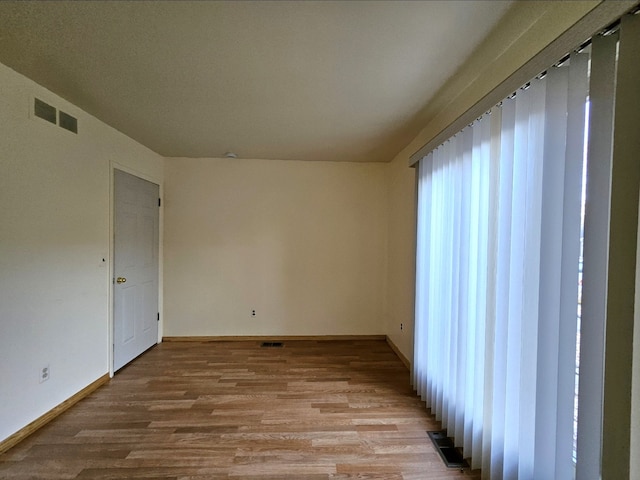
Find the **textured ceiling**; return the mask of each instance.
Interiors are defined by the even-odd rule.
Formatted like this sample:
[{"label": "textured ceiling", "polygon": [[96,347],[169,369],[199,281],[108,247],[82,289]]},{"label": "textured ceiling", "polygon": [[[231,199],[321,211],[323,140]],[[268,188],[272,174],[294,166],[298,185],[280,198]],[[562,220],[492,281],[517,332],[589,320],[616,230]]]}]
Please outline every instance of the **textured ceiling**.
[{"label": "textured ceiling", "polygon": [[456,70],[503,15],[511,1],[286,1],[193,2],[181,1],[0,2],[0,61],[44,86],[163,156],[218,157],[230,150],[245,158],[350,161],[388,161],[416,135],[425,120],[418,116],[433,95]]}]

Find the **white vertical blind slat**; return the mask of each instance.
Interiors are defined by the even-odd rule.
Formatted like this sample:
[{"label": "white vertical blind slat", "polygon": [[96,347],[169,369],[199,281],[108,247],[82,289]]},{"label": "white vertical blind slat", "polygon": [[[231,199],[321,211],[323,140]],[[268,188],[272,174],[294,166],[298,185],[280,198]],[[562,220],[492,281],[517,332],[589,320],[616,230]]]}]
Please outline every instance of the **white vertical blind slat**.
[{"label": "white vertical blind slat", "polygon": [[480,468],[482,459],[484,403],[485,391],[485,341],[487,302],[487,265],[488,243],[489,207],[489,198],[491,138],[491,119],[486,115],[477,127],[480,135],[479,158],[477,162],[479,166],[478,214],[478,262],[477,299],[476,314],[474,322],[476,326],[474,371],[473,446],[471,453],[472,468]]},{"label": "white vertical blind slat", "polygon": [[[485,328],[485,345],[484,398],[482,459],[482,463],[489,476],[492,454],[492,444],[494,425],[494,400],[495,376],[494,371],[496,336],[497,304],[496,292],[497,288],[498,241],[499,229],[499,195],[494,193],[489,195],[489,212],[487,265],[487,312]],[[489,192],[499,192],[502,113],[502,108],[494,108],[491,114],[491,144],[489,172]]]},{"label": "white vertical blind slat", "polygon": [[[568,74],[567,68],[551,70],[546,79],[549,85],[549,93],[546,97],[545,106],[546,117],[545,134],[546,140],[542,163],[544,180],[542,191],[541,214],[541,228],[545,233],[540,243],[539,263],[540,267],[538,304],[539,316],[536,349],[545,353],[537,358],[537,370],[534,377],[536,388],[534,392],[535,404],[535,417],[531,429],[532,448],[535,444],[535,459],[553,459],[536,463],[535,476],[532,469],[528,472],[532,478],[554,478],[556,437],[547,432],[556,430],[558,373],[558,336],[560,321],[560,311],[563,210],[557,207],[563,203],[564,191],[564,160],[566,149],[566,122]],[[572,259],[577,266],[578,257]],[[580,239],[577,231],[575,241]],[[577,294],[572,300],[576,304]],[[577,287],[577,274],[574,280]],[[575,321],[576,311],[573,315]]]},{"label": "white vertical blind slat", "polygon": [[503,367],[506,380],[505,420],[503,470],[502,476],[506,479],[517,479],[519,460],[518,456],[520,435],[520,375],[522,355],[522,324],[521,319],[524,294],[524,267],[523,263],[525,242],[527,174],[529,115],[530,98],[521,91],[515,99],[514,147],[513,156],[513,176],[511,200],[511,221],[509,279],[504,293],[508,298],[506,361]]},{"label": "white vertical blind slat", "polygon": [[[432,173],[433,155],[429,154],[419,165],[418,188],[421,193],[418,198],[417,216],[421,219],[417,226],[416,273],[416,289],[422,293],[416,296],[416,318],[428,318],[430,265],[429,253],[431,241],[431,209],[430,205],[432,197]],[[424,322],[416,322],[414,329],[414,352],[415,360],[413,364],[413,384],[416,390],[423,400],[428,400],[427,389],[428,370],[427,347],[429,342],[428,325]]]},{"label": "white vertical blind slat", "polygon": [[573,425],[575,390],[575,371],[577,320],[575,304],[572,299],[578,297],[579,262],[576,266],[575,258],[580,259],[580,244],[582,180],[585,151],[584,145],[586,104],[588,92],[588,77],[589,55],[585,53],[580,54],[574,53],[571,57],[571,64],[569,72],[566,151],[563,207],[564,215],[562,229],[562,260],[560,306],[560,324],[558,334],[558,375],[556,429],[556,469],[554,477],[571,479],[575,474],[575,468],[572,460],[573,454]]},{"label": "white vertical blind slat", "polygon": [[[495,297],[495,339],[508,339],[509,302],[508,287],[510,280],[512,197],[515,127],[515,100],[505,100],[501,109],[501,144],[499,162],[499,187],[498,191],[497,226]],[[507,384],[506,379],[507,341],[496,342],[493,351],[494,360],[491,366],[493,375],[492,412],[491,463],[483,468],[483,478],[499,478],[504,467],[505,423]]]},{"label": "white vertical blind slat", "polygon": [[[538,333],[540,273],[542,221],[541,216],[543,185],[543,153],[546,140],[545,135],[545,125],[548,113],[545,103],[547,92],[547,78],[533,83],[530,89],[525,92],[525,96],[528,100],[528,118],[526,132],[528,142],[525,160],[526,164],[526,186],[524,201],[524,218],[522,270],[523,274],[522,303],[520,316],[521,334],[520,386],[519,435],[518,445],[519,451],[518,478],[533,478],[533,467],[536,408],[536,385],[538,350],[537,339]],[[545,230],[545,237],[550,233]]]},{"label": "white vertical blind slat", "polygon": [[606,36],[597,36],[592,40],[591,71],[589,90],[590,104],[590,116],[584,234],[584,259],[581,326],[578,432],[576,478],[599,479],[601,472],[602,436],[602,415],[604,364],[604,340],[607,296],[612,155],[613,143],[613,122],[615,93],[617,34]]},{"label": "white vertical blind slat", "polygon": [[[454,220],[454,231],[453,252],[457,253],[453,257],[452,285],[453,289],[451,302],[452,318],[449,343],[451,348],[449,358],[450,367],[449,372],[450,383],[449,384],[450,390],[447,420],[448,436],[455,436],[458,418],[456,411],[460,408],[458,404],[458,389],[462,387],[458,379],[460,350],[458,340],[461,328],[460,307],[460,278],[461,262],[460,253],[465,240],[462,236],[462,228],[460,222]],[[457,136],[452,141],[452,154],[455,167],[454,184],[454,193],[452,201],[452,219],[459,219],[462,214],[462,193],[464,189],[463,178],[461,174],[463,163],[460,153],[460,140]]]},{"label": "white vertical blind slat", "polygon": [[[467,280],[471,274],[470,253],[473,240],[471,236],[471,219],[473,200],[470,189],[464,188],[464,206],[460,220],[463,226],[465,242],[461,254],[463,265],[460,278],[461,288],[461,296],[460,317],[462,327],[458,341],[461,354],[460,361],[459,378],[462,388],[459,394],[461,409],[459,416],[460,421],[457,430],[456,446],[462,446],[468,450],[470,446],[470,436],[466,432],[470,432],[471,416],[469,409],[469,395],[471,390],[470,373],[468,367],[471,358],[468,348],[469,331],[471,319],[469,305],[469,284]],[[462,174],[465,187],[471,185],[472,172],[473,133],[471,129],[465,129],[460,136],[462,151]]]}]

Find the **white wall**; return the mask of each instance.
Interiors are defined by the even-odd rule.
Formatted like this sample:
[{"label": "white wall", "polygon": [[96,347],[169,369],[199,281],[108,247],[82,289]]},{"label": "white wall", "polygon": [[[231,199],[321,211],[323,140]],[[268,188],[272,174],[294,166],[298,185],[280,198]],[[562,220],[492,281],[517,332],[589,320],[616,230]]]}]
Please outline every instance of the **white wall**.
[{"label": "white wall", "polygon": [[[415,273],[416,213],[416,169],[407,167],[407,158],[399,154],[389,166],[389,214],[388,239],[388,308],[386,333],[393,342],[410,362],[413,362]],[[403,329],[399,329],[402,323]]]},{"label": "white wall", "polygon": [[[0,440],[4,439],[109,371],[109,326],[110,162],[115,162],[162,181],[162,158],[0,63],[0,244]],[[33,94],[77,117],[80,127],[77,135],[29,115]],[[51,377],[46,383],[39,384],[39,370],[46,365],[50,365]]]},{"label": "white wall", "polygon": [[[165,336],[248,335],[318,335],[385,334],[387,198],[386,165],[336,162],[311,162],[233,159],[193,159],[171,158],[165,160]],[[256,317],[251,316],[251,309],[256,309]]]}]

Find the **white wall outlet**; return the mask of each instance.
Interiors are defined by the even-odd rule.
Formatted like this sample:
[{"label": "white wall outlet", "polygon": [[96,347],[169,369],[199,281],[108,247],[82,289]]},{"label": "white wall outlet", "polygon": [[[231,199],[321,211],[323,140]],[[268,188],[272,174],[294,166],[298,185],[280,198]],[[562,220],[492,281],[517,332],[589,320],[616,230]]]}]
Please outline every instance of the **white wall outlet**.
[{"label": "white wall outlet", "polygon": [[402,332],[404,328],[403,323],[400,323],[400,329]]},{"label": "white wall outlet", "polygon": [[256,311],[254,308],[251,312],[251,316],[254,317],[256,317]]},{"label": "white wall outlet", "polygon": [[50,379],[50,368],[48,364],[47,365],[41,368],[40,371],[39,379],[39,383],[42,383]]}]

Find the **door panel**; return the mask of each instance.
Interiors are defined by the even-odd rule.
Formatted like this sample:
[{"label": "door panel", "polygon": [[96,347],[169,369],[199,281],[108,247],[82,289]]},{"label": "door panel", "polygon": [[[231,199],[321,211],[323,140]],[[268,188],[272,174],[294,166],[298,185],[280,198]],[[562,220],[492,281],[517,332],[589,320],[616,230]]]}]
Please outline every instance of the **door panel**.
[{"label": "door panel", "polygon": [[[125,365],[157,342],[158,332],[157,314],[158,310],[158,289],[159,213],[158,209],[159,187],[152,183],[121,171],[114,170],[115,211],[114,260],[114,371]],[[123,283],[118,283],[117,278],[126,279]]]},{"label": "door panel", "polygon": [[135,294],[136,286],[133,287],[123,288],[121,294],[121,303],[122,307],[120,310],[120,324],[122,325],[121,334],[116,340],[116,345],[119,339],[121,345],[127,344],[134,340],[135,332],[136,306],[136,301]]},{"label": "door panel", "polygon": [[155,250],[153,247],[155,244],[155,239],[154,230],[157,226],[152,217],[146,216],[142,220],[141,231],[142,237],[141,241],[142,241],[143,250],[141,250],[141,265],[145,268],[152,268],[157,260],[155,256]]},{"label": "door panel", "polygon": [[157,295],[157,287],[155,282],[147,282],[140,285],[141,295],[141,304],[143,309],[142,322],[143,331],[146,333],[151,329],[157,327],[157,309],[154,305],[154,302]]}]

